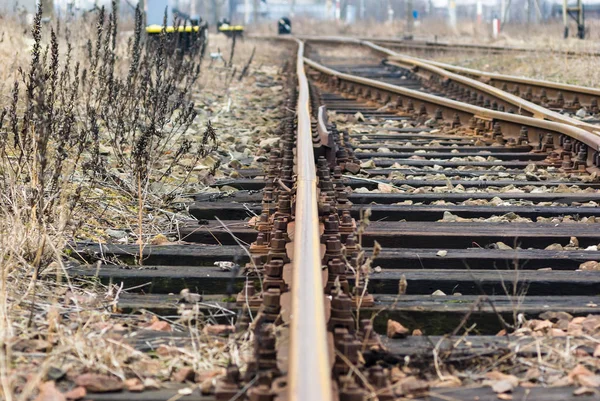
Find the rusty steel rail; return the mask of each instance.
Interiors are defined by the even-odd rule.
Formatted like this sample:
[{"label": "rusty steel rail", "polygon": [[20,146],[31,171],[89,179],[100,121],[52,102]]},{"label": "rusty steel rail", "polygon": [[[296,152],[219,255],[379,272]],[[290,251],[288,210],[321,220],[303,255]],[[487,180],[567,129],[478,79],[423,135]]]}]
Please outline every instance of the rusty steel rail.
[{"label": "rusty steel rail", "polygon": [[395,95],[413,101],[416,108],[422,105],[426,108],[428,113],[433,114],[435,108],[440,108],[444,112],[444,119],[448,120],[457,119],[459,124],[467,121],[472,118],[497,122],[501,124],[502,131],[510,137],[518,137],[523,127],[528,127],[530,138],[552,132],[568,136],[587,145],[592,151],[587,153],[587,165],[597,165],[599,161],[600,141],[600,135],[566,124],[492,110],[402,87],[367,78],[346,74],[324,66],[312,60],[305,58],[305,64],[309,66],[314,70],[336,81],[336,85],[348,84],[356,87],[357,91],[367,92],[369,96],[376,98]]},{"label": "rusty steel rail", "polygon": [[[500,54],[505,53],[541,53],[571,56],[600,57],[600,51],[595,51],[552,49],[533,47],[501,46],[472,44],[466,44],[442,42],[435,42],[423,40],[408,40],[389,38],[357,37],[349,36],[322,36],[301,34],[294,37],[303,40],[327,40],[333,38],[339,40],[360,42],[363,41],[369,41],[383,45],[419,50],[426,50],[459,51],[463,50],[477,52],[484,52]],[[248,37],[253,39],[286,40],[280,36],[266,35],[258,34],[252,34]]]},{"label": "rusty steel rail", "polygon": [[512,106],[517,110],[524,111],[535,118],[541,119],[545,119],[577,127],[600,136],[600,127],[569,117],[541,106],[488,84],[448,70],[448,69],[437,66],[427,60],[420,59],[400,54],[394,51],[371,42],[348,38],[336,37],[332,37],[312,38],[309,41],[314,42],[339,43],[354,45],[362,45],[372,50],[386,55],[390,61],[390,64],[409,69],[415,70],[418,72],[423,71],[427,74],[434,75],[446,80],[451,80],[464,86],[493,97],[508,105]]},{"label": "rusty steel rail", "polygon": [[581,56],[596,57],[600,56],[600,52],[596,51],[583,51],[556,49],[551,49],[535,47],[501,46],[472,44],[462,43],[436,42],[424,40],[408,40],[389,38],[359,38],[363,40],[371,41],[391,46],[401,47],[418,50],[447,51],[461,51],[484,52],[500,54],[503,53],[528,53],[533,52],[571,56]]},{"label": "rusty steel rail", "polygon": [[[547,49],[505,46],[495,46],[472,44],[454,44],[441,42],[411,41],[407,41],[400,39],[390,39],[367,37],[358,37],[334,35],[297,35],[296,37],[302,40],[311,41],[321,41],[326,42],[331,40],[360,43],[367,41],[385,46],[404,47],[408,49],[425,50],[435,50],[440,49],[450,51],[470,50],[474,51],[496,53],[525,53],[538,52],[552,54],[558,54],[570,56],[579,56],[596,57],[600,56],[600,52],[577,51],[556,49]],[[253,38],[276,38],[272,36],[254,35]]]},{"label": "rusty steel rail", "polygon": [[[433,66],[468,77],[473,78],[482,82],[496,87],[506,83],[507,84],[529,86],[533,88],[545,89],[549,95],[559,91],[568,96],[576,95],[580,97],[579,101],[588,102],[592,98],[597,98],[600,102],[600,89],[595,88],[536,79],[487,72],[478,70],[449,64],[432,60],[415,57],[397,53],[393,50],[379,44],[384,42],[378,40],[360,39],[332,36],[325,36],[321,37],[308,37],[305,39],[316,42],[332,42],[361,45],[366,45],[377,51],[381,52],[387,55],[392,59],[397,59],[402,62],[402,59],[411,60]],[[600,57],[600,52],[593,54]]]},{"label": "rusty steel rail", "polygon": [[[417,67],[428,72],[470,87],[497,98],[513,106],[517,109],[526,111],[536,118],[549,120],[575,126],[590,132],[600,133],[599,127],[564,115],[541,106],[488,84],[453,72],[447,69],[439,67],[428,61],[407,56],[396,53],[369,42],[364,42],[364,44],[376,50],[384,52],[389,55],[390,64],[409,69]],[[524,83],[528,79],[523,79]]]},{"label": "rusty steel rail", "polygon": [[309,89],[303,63],[304,44],[298,40],[297,75],[299,83],[297,114],[296,174],[296,197],[293,257],[292,261],[293,275],[291,291],[292,303],[290,330],[290,346],[288,368],[288,401],[304,401],[309,400],[332,401],[331,365],[329,359],[326,324],[324,287],[322,277],[317,196],[317,180],[314,158],[309,105]]},{"label": "rusty steel rail", "polygon": [[478,70],[449,64],[431,60],[420,59],[413,56],[412,58],[449,71],[479,80],[483,82],[496,87],[507,84],[517,85],[521,87],[531,87],[539,90],[543,89],[549,92],[549,95],[559,91],[568,96],[578,96],[581,103],[589,103],[593,97],[600,101],[600,89],[589,87],[561,83],[516,76],[487,72]]}]

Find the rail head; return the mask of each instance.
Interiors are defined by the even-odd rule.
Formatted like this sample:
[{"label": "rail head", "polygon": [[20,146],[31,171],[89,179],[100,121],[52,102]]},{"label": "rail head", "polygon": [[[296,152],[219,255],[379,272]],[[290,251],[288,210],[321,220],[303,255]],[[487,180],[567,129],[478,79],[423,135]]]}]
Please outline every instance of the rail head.
[{"label": "rail head", "polygon": [[291,291],[292,301],[292,309],[290,327],[290,347],[288,363],[288,401],[301,401],[312,400],[329,401],[333,399],[326,324],[324,287],[322,276],[320,249],[319,223],[317,197],[317,182],[312,139],[308,81],[305,74],[303,57],[305,44],[298,40],[297,64],[298,90],[296,164],[297,171],[294,237],[294,254],[292,262],[293,275]]}]

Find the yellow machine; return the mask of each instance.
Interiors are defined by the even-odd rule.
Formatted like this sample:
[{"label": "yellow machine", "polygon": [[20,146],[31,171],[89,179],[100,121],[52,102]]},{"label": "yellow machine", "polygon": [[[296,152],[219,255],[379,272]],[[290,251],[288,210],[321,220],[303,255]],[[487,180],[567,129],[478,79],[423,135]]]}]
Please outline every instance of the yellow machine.
[{"label": "yellow machine", "polygon": [[[185,32],[187,33],[196,32],[200,32],[200,26],[177,26],[177,32],[181,33]],[[155,24],[146,27],[146,33],[151,34],[149,35],[155,34],[159,34],[163,31],[163,26]],[[172,26],[167,26],[165,30],[168,33],[174,33],[176,30],[176,28]]]},{"label": "yellow machine", "polygon": [[[206,42],[208,25],[197,15],[190,15],[171,5],[169,0],[145,0],[146,27],[145,30],[149,38],[156,41],[164,30],[170,45],[175,45],[179,48],[185,51],[189,49],[191,45],[200,39]],[[180,21],[181,25],[176,21]],[[166,28],[163,24],[167,24]]]},{"label": "yellow machine", "polygon": [[207,28],[206,24],[187,26],[170,26],[164,27],[161,25],[153,24],[147,26],[145,30],[149,38],[157,41],[164,29],[168,39],[169,43],[173,44],[178,48],[184,51],[188,51],[194,43],[199,43],[196,41],[200,40],[204,42],[203,47],[203,52],[206,45],[207,37]]},{"label": "yellow machine", "polygon": [[231,25],[228,19],[223,19],[218,22],[217,25],[218,32],[222,33],[229,37],[238,36],[243,36],[244,26],[240,25]]}]

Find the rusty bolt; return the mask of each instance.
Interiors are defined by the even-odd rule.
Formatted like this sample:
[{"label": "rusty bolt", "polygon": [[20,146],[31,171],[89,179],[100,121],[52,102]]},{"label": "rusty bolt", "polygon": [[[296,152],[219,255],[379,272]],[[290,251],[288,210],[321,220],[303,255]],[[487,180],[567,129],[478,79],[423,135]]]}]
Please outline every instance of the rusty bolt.
[{"label": "rusty bolt", "polygon": [[402,108],[403,106],[403,98],[402,100],[401,96],[397,96],[395,104],[396,108]]},{"label": "rusty bolt", "polygon": [[341,255],[341,251],[342,247],[340,239],[334,236],[331,236],[326,242],[326,247],[325,258],[328,260],[334,257],[342,256]]},{"label": "rusty bolt", "polygon": [[579,150],[573,163],[573,168],[577,170],[585,171],[587,156],[587,150],[585,146],[582,146]]},{"label": "rusty bolt", "polygon": [[477,119],[475,117],[471,117],[469,120],[469,129],[474,130],[477,128]]},{"label": "rusty bolt", "polygon": [[259,233],[257,236],[256,245],[259,246],[265,246],[265,238],[264,233]]},{"label": "rusty bolt", "polygon": [[281,293],[279,289],[273,288],[269,288],[263,295],[263,304],[268,307],[277,308],[281,307],[280,306],[280,301]]},{"label": "rusty bolt", "polygon": [[352,218],[349,210],[343,210],[342,212],[342,216],[340,224],[340,231],[344,232],[345,233],[349,233],[353,232],[354,228],[354,219]]},{"label": "rusty bolt", "polygon": [[333,234],[338,234],[339,232],[339,220],[338,216],[334,214],[330,214],[327,219],[324,223],[324,234],[328,235]]},{"label": "rusty bolt", "polygon": [[373,325],[372,321],[369,319],[361,319],[360,324],[360,336],[362,340],[363,344],[365,344],[369,347],[380,346],[378,335],[375,331]]},{"label": "rusty bolt", "polygon": [[250,401],[270,401],[274,400],[275,395],[271,391],[270,387],[265,384],[261,384],[253,387],[248,391],[248,396]]},{"label": "rusty bolt", "polygon": [[280,278],[282,277],[283,269],[284,264],[282,260],[274,259],[264,265],[265,271],[266,274],[270,277],[276,278]]},{"label": "rusty bolt", "polygon": [[331,301],[331,315],[328,324],[328,328],[331,332],[338,328],[343,328],[352,334],[355,330],[355,324],[352,315],[353,304],[351,299],[343,292],[339,292],[334,294]]},{"label": "rusty bolt", "polygon": [[287,232],[288,221],[288,217],[284,216],[278,216],[275,220],[273,224],[273,228],[284,233],[284,239]]},{"label": "rusty bolt", "polygon": [[239,391],[240,373],[238,368],[234,365],[229,365],[227,368],[225,377],[217,382],[215,392],[215,396],[216,400],[220,401],[224,401],[232,399]]},{"label": "rusty bolt", "polygon": [[369,368],[369,382],[378,388],[382,388],[386,386],[387,382],[383,369],[380,365],[374,365]]},{"label": "rusty bolt", "polygon": [[236,332],[239,333],[245,332],[248,329],[251,322],[250,320],[248,307],[245,303],[243,306],[241,315],[236,322]]},{"label": "rusty bolt", "polygon": [[246,296],[251,297],[255,295],[255,290],[254,285],[252,281],[246,281],[245,284],[244,288],[242,291],[242,293]]},{"label": "rusty bolt", "polygon": [[459,115],[456,112],[453,117],[452,128],[457,128],[461,126],[461,123]]},{"label": "rusty bolt", "polygon": [[563,170],[571,170],[572,166],[571,156],[570,153],[564,153],[563,156],[561,166]]},{"label": "rusty bolt", "polygon": [[273,332],[273,324],[264,323],[257,325],[255,332],[255,340],[254,344],[255,358],[257,362],[257,367],[259,371],[277,370],[277,362],[276,339]]},{"label": "rusty bolt", "polygon": [[352,377],[344,376],[340,376],[338,380],[339,380],[339,401],[362,401],[366,400],[366,393],[363,389],[358,386]]},{"label": "rusty bolt", "polygon": [[271,240],[270,246],[273,251],[284,251],[286,242],[284,238],[284,232],[280,230],[276,230],[274,235],[272,239]]},{"label": "rusty bolt", "polygon": [[349,285],[348,281],[346,277],[346,266],[340,259],[336,258],[329,261],[328,264],[328,279],[325,288],[325,293],[328,294],[332,293],[336,286],[336,280],[338,281],[341,289],[344,293],[349,294]]},{"label": "rusty bolt", "polygon": [[493,127],[493,137],[497,143],[502,144],[506,143],[505,142],[504,138],[502,133],[501,126],[498,122],[496,122]]},{"label": "rusty bolt", "polygon": [[268,203],[273,201],[274,200],[273,191],[265,188],[265,190],[263,190],[263,200],[262,198],[263,203]]},{"label": "rusty bolt", "polygon": [[565,137],[562,144],[564,152],[572,152],[573,148],[573,144],[570,138],[569,137]]},{"label": "rusty bolt", "polygon": [[523,126],[522,125],[520,132],[519,139],[519,143],[522,145],[527,145],[529,144],[529,140],[528,131],[527,127]]}]

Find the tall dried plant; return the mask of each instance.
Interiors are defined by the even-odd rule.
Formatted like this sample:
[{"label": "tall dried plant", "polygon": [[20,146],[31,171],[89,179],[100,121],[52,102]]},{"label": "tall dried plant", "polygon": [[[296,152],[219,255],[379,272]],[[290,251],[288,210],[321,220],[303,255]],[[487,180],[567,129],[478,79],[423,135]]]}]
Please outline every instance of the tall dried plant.
[{"label": "tall dried plant", "polygon": [[[206,26],[194,29],[187,36],[167,33],[165,16],[162,32],[154,40],[144,37],[141,10],[136,8],[134,33],[125,50],[121,49],[118,31],[117,4],[114,0],[112,10],[108,17],[103,7],[99,9],[95,28],[85,42],[85,51],[73,62],[73,47],[69,32],[65,30],[66,50],[61,54],[59,47],[58,26],[50,31],[49,45],[42,44],[41,6],[36,14],[32,30],[33,44],[28,71],[20,71],[20,79],[13,83],[11,105],[0,113],[0,168],[3,172],[0,187],[7,198],[6,205],[19,206],[22,200],[30,210],[29,223],[41,230],[51,224],[53,229],[64,230],[72,214],[85,198],[86,192],[107,182],[114,184],[125,194],[137,199],[140,253],[142,249],[142,227],[147,203],[162,206],[177,195],[177,190],[185,183],[197,161],[216,149],[216,136],[210,124],[200,137],[188,133],[196,117],[195,105],[190,99],[199,75],[207,37]],[[184,167],[184,178],[175,189],[166,190],[165,182],[182,159],[191,155],[193,162]],[[101,144],[109,145],[112,154],[105,158],[101,152]],[[40,250],[36,244],[32,249]]]},{"label": "tall dried plant", "polygon": [[[194,136],[188,132],[197,114],[190,97],[200,73],[200,65],[206,42],[206,26],[192,33],[188,48],[182,49],[180,35],[168,35],[165,28],[154,42],[143,36],[141,11],[137,9],[134,35],[125,47],[119,37],[116,1],[111,12],[107,15],[103,8],[98,11],[95,29],[82,31],[81,37],[74,38],[57,24],[46,33],[42,32],[42,8],[38,7],[31,32],[33,40],[28,66],[18,70],[17,79],[9,86],[10,102],[0,113],[0,394],[9,398],[14,385],[11,380],[12,359],[10,341],[16,334],[10,315],[27,304],[30,324],[36,305],[36,290],[45,297],[50,293],[37,284],[41,270],[60,257],[60,252],[79,227],[73,218],[85,216],[87,201],[91,192],[109,182],[117,184],[124,194],[138,200],[139,238],[147,201],[164,204],[176,195],[176,189],[165,190],[161,187],[184,156],[198,161],[216,148],[215,132],[209,124],[204,133]],[[111,145],[113,153],[107,156],[101,151],[103,144]],[[188,178],[194,166],[192,162],[179,186]],[[162,162],[169,153],[169,162]]]}]

